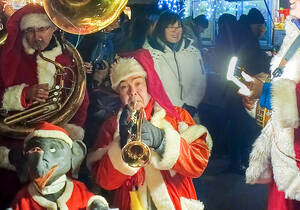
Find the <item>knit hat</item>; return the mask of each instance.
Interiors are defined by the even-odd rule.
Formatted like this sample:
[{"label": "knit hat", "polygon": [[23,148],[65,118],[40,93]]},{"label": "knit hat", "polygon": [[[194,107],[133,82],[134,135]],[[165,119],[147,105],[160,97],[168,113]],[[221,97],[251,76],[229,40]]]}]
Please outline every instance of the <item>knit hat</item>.
[{"label": "knit hat", "polygon": [[249,10],[247,17],[247,23],[250,24],[265,24],[265,20],[262,14],[258,9],[254,8],[253,8]]},{"label": "knit hat", "polygon": [[111,72],[110,76],[112,87],[116,92],[121,81],[126,79],[132,76],[139,76],[146,77],[147,74],[146,73],[140,63],[138,62],[133,58],[120,58],[112,65]]},{"label": "knit hat", "polygon": [[[147,84],[147,89],[149,94],[161,107],[165,109],[167,113],[168,113],[180,121],[180,116],[179,116],[164,89],[160,79],[156,71],[154,66],[154,62],[151,55],[149,51],[145,49],[140,49],[138,50],[133,52],[121,53],[120,56],[123,57],[132,58],[140,64],[139,66],[135,64],[134,66],[136,70],[132,72],[134,72],[142,75],[143,74],[141,70],[143,69],[147,76],[146,78]],[[111,74],[115,74],[112,70]],[[133,60],[132,63],[136,63]],[[111,75],[111,78],[115,76]],[[129,62],[128,60],[125,62]]]},{"label": "knit hat", "polygon": [[71,147],[72,147],[73,141],[69,136],[69,135],[66,130],[58,126],[45,122],[43,122],[39,124],[33,132],[26,137],[24,142],[26,143],[27,142],[31,139],[35,137],[49,138],[53,138],[61,140],[65,142]]}]

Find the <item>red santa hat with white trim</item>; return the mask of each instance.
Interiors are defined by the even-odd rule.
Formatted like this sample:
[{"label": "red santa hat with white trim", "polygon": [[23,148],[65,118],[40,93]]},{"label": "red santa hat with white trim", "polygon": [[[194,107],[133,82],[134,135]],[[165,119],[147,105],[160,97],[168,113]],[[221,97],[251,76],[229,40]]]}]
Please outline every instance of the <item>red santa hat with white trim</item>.
[{"label": "red santa hat with white trim", "polygon": [[73,140],[83,140],[81,139],[76,139],[76,136],[70,136],[66,129],[63,128],[53,124],[47,122],[43,122],[39,124],[34,131],[25,138],[25,144],[31,139],[35,137],[48,138],[52,138],[61,140],[68,144],[71,148],[73,144]]},{"label": "red santa hat with white trim", "polygon": [[22,34],[21,32],[28,28],[32,27],[37,28],[41,27],[54,26],[53,24],[46,14],[44,9],[42,6],[35,4],[28,4],[15,12],[8,20],[6,26],[6,30],[8,35],[4,45],[1,50],[0,63],[0,73],[2,86],[6,88],[10,86],[15,84],[15,79],[21,66],[27,66],[23,63],[30,62],[23,59],[23,55]]},{"label": "red santa hat with white trim", "polygon": [[147,88],[148,92],[155,101],[170,114],[178,120],[181,121],[180,118],[163,87],[162,83],[156,71],[154,66],[154,62],[151,55],[149,51],[145,49],[140,49],[133,52],[120,53],[121,58],[117,60],[115,64],[112,65],[110,76],[112,87],[116,92],[118,86],[122,80],[124,80],[134,75],[143,76],[146,78],[147,84]]}]

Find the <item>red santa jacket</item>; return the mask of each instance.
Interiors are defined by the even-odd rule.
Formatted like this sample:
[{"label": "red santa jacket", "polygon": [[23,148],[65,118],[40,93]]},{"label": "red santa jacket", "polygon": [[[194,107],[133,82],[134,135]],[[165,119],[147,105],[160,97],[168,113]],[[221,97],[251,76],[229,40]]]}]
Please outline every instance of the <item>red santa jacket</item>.
[{"label": "red santa jacket", "polygon": [[[3,108],[10,111],[13,110],[23,110],[27,107],[24,98],[24,88],[36,84],[41,84],[45,83],[49,84],[49,89],[55,83],[54,76],[56,69],[54,65],[44,60],[33,51],[31,47],[27,49],[26,46],[22,51],[21,56],[23,61],[19,67],[19,71],[10,81],[2,82],[0,84],[0,98],[1,104]],[[57,42],[57,46],[50,50],[43,52],[43,55],[47,58],[54,60],[64,66],[71,66],[72,58],[67,54],[62,52],[61,45]],[[73,119],[72,122],[81,127],[85,122],[87,109],[89,101],[88,99],[87,90],[82,104]],[[5,81],[5,78],[2,77],[0,73],[0,81]],[[5,71],[5,69],[1,69],[1,71]],[[68,79],[65,81],[68,82]]]},{"label": "red santa jacket", "polygon": [[[24,61],[21,65],[18,73],[14,75],[13,79],[4,83],[0,83],[0,100],[3,108],[9,110],[24,110],[27,106],[24,95],[24,88],[35,84],[39,84],[48,83],[50,88],[55,83],[54,76],[56,69],[54,65],[44,60],[34,52],[32,48],[28,48],[24,47],[22,51],[21,56]],[[64,66],[71,66],[72,59],[68,54],[62,52],[62,49],[59,43],[57,42],[55,47],[50,50],[42,52],[44,56],[61,64]],[[85,95],[82,103],[80,107],[70,122],[82,127],[86,119],[89,102],[87,91],[85,91]],[[0,145],[10,148],[16,145],[13,140],[8,140],[8,138],[0,138]],[[0,82],[6,79],[2,78],[0,73]],[[22,141],[18,141],[21,143],[20,146],[22,145]],[[67,78],[65,82],[69,82]]]},{"label": "red santa jacket", "polygon": [[147,191],[149,192],[152,200],[157,209],[174,209],[178,210],[185,209],[203,209],[203,204],[195,199],[197,199],[194,187],[192,182],[192,178],[199,177],[203,172],[207,165],[210,153],[206,140],[211,142],[211,138],[206,128],[200,125],[196,125],[190,115],[184,109],[175,107],[183,122],[180,122],[168,114],[157,104],[154,105],[154,113],[151,118],[151,123],[165,131],[165,150],[161,158],[157,153],[152,150],[151,159],[151,163],[142,168],[133,168],[129,166],[122,160],[119,142],[118,119],[120,114],[107,120],[102,127],[93,152],[88,155],[87,164],[91,168],[93,177],[96,183],[105,189],[114,191],[113,205],[123,210],[130,210],[130,202],[129,193],[134,186],[138,186],[138,190],[139,198],[145,208],[149,205],[147,202]]},{"label": "red santa jacket", "polygon": [[56,210],[60,209],[61,210],[86,210],[93,200],[98,199],[105,203],[106,203],[105,199],[100,196],[96,196],[87,190],[86,186],[82,183],[78,181],[67,179],[66,183],[65,190],[61,196],[60,196],[56,202],[51,202],[53,201],[48,200],[39,193],[33,183],[30,184],[21,190],[17,195],[11,207],[14,210],[42,210],[47,209]]}]

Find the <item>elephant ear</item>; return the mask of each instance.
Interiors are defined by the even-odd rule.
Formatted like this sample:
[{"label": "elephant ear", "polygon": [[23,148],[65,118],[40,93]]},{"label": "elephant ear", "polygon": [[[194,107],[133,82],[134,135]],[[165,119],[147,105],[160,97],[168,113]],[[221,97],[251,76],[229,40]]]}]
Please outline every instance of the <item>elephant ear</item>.
[{"label": "elephant ear", "polygon": [[15,166],[16,171],[20,181],[23,182],[27,182],[29,179],[29,174],[28,170],[26,157],[23,153],[23,150],[18,148],[14,148],[9,151],[9,162],[14,166]]},{"label": "elephant ear", "polygon": [[72,147],[72,175],[74,178],[78,178],[78,174],[80,167],[81,164],[85,157],[87,153],[87,149],[85,145],[82,141],[74,141]]}]

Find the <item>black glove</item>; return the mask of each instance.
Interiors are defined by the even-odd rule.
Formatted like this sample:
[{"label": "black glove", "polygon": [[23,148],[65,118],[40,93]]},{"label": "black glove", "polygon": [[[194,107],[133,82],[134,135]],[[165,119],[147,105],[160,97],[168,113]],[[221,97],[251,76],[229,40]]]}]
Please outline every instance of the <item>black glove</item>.
[{"label": "black glove", "polygon": [[131,121],[128,119],[130,114],[130,108],[127,104],[124,108],[122,113],[121,114],[119,121],[119,125],[120,141],[120,145],[122,149],[127,143],[128,134],[128,132],[132,125]]},{"label": "black glove", "polygon": [[192,117],[198,112],[198,109],[195,107],[185,104],[184,103],[183,107],[186,111],[187,110]]},{"label": "black glove", "polygon": [[142,142],[149,146],[150,147],[155,149],[156,150],[161,146],[165,135],[164,131],[154,126],[149,122],[145,120],[143,120],[142,129],[142,135],[141,133]]}]

